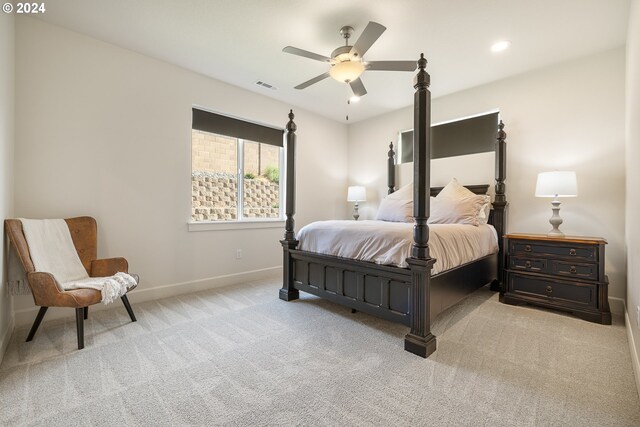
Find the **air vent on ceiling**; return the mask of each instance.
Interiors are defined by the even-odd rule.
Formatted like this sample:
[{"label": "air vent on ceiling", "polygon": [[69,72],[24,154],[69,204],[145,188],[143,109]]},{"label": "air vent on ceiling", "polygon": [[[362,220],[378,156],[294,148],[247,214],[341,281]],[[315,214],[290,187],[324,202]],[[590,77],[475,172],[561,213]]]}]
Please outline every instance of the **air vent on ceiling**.
[{"label": "air vent on ceiling", "polygon": [[276,90],[277,88],[265,82],[259,80],[255,82],[255,84],[269,89]]}]

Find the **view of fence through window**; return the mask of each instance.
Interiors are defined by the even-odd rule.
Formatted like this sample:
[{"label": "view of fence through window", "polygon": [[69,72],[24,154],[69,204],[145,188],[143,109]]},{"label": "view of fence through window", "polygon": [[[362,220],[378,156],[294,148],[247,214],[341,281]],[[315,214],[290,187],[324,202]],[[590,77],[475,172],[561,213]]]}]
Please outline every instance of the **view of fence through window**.
[{"label": "view of fence through window", "polygon": [[[192,129],[192,221],[227,221],[238,220],[238,197],[242,196],[242,217],[247,218],[280,218],[280,147],[262,143],[241,140]],[[238,167],[238,158],[243,158],[242,168]],[[238,170],[242,171],[242,178],[238,184]],[[242,156],[238,155],[238,149],[242,149]],[[239,184],[243,187],[240,193]]]}]

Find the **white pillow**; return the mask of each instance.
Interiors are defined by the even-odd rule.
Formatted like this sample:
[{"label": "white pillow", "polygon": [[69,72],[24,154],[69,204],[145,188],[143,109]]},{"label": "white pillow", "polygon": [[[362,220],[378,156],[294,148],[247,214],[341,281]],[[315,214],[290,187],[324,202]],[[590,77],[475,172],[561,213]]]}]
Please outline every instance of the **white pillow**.
[{"label": "white pillow", "polygon": [[[430,215],[428,223],[433,224],[447,224],[454,223],[478,225],[487,223],[491,205],[489,195],[478,195],[461,185],[454,177],[436,197],[430,197]],[[398,222],[413,222],[413,183],[410,183],[384,198],[380,205],[376,219],[380,220]]]},{"label": "white pillow", "polygon": [[450,223],[469,224],[477,226],[482,223],[486,223],[487,215],[485,210],[488,206],[488,202],[487,195],[477,195],[472,192],[463,186],[454,178],[443,189],[436,198],[431,198],[431,204],[430,215],[428,223],[437,224],[446,224]]},{"label": "white pillow", "polygon": [[413,182],[402,187],[396,191],[386,196],[386,198],[400,200],[409,200],[413,201]]},{"label": "white pillow", "polygon": [[491,206],[491,196],[487,195],[482,196],[485,197],[485,201],[483,206],[480,210],[478,214],[478,221],[480,225],[483,225],[488,223]]},{"label": "white pillow", "polygon": [[396,222],[413,222],[413,200],[392,199],[388,196],[383,198],[379,206],[378,211],[376,216],[376,220]]},{"label": "white pillow", "polygon": [[476,194],[471,191],[459,183],[456,178],[452,178],[450,182],[444,187],[436,197],[441,198],[452,198],[454,199],[458,198],[462,198],[466,196],[473,196]]},{"label": "white pillow", "polygon": [[481,209],[484,203],[482,198],[475,196],[462,199],[444,198],[431,198],[430,215],[427,223],[434,224],[464,224],[479,225],[478,213]]}]

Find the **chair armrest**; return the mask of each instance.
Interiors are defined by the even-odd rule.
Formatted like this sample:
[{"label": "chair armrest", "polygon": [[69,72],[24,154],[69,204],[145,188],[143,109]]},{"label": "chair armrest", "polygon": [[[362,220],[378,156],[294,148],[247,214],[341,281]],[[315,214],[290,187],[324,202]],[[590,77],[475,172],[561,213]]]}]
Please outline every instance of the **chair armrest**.
[{"label": "chair armrest", "polygon": [[27,279],[29,283],[34,299],[35,304],[39,306],[56,306],[57,301],[59,296],[63,290],[62,289],[52,274],[44,272],[29,272],[27,275]]},{"label": "chair armrest", "polygon": [[102,259],[93,260],[91,264],[91,268],[90,277],[104,277],[111,276],[119,272],[128,273],[128,263],[126,259],[121,257],[116,258]]},{"label": "chair armrest", "polygon": [[67,291],[64,290],[50,273],[42,272],[31,272],[26,275],[33,294],[35,304],[42,307],[71,307],[75,308],[84,307],[100,302],[101,298],[101,292],[93,289],[83,288]]}]

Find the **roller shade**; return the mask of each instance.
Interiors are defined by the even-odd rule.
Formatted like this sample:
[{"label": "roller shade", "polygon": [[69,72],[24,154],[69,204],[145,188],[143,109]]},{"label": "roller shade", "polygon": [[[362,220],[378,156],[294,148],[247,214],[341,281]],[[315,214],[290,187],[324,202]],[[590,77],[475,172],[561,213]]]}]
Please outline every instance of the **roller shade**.
[{"label": "roller shade", "polygon": [[434,126],[431,129],[431,158],[433,159],[478,153],[495,151],[495,147],[498,121],[498,112]]},{"label": "roller shade", "polygon": [[[495,147],[499,114],[496,112],[488,114],[437,125],[431,127],[431,159],[495,151]],[[413,162],[413,130],[400,133],[401,154],[400,163]]]},{"label": "roller shade", "polygon": [[283,130],[273,128],[210,112],[192,108],[192,128],[198,130],[251,141],[263,143],[280,147],[283,147]]}]

